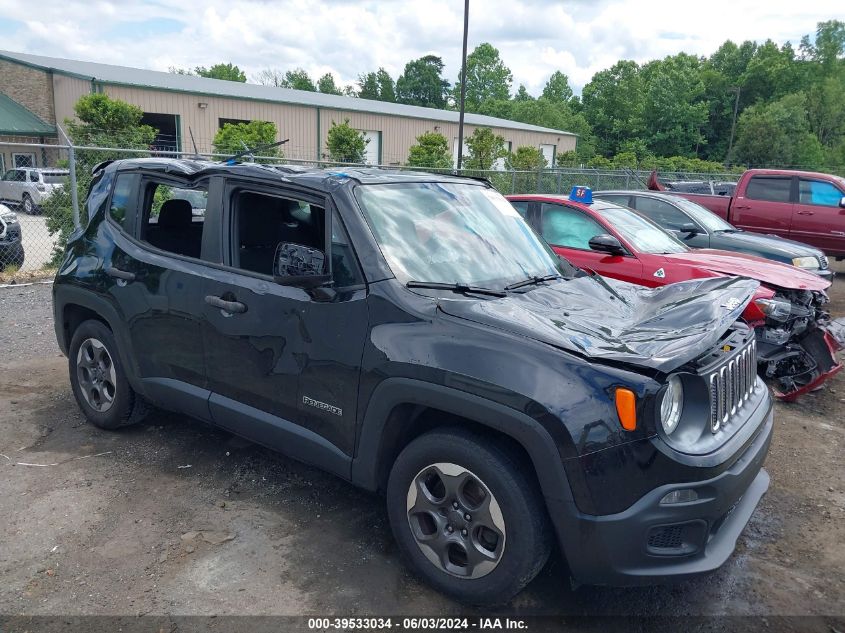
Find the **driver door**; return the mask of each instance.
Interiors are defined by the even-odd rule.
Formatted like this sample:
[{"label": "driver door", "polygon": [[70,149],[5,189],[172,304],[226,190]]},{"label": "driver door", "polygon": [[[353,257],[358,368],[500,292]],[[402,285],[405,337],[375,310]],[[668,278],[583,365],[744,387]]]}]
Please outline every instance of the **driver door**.
[{"label": "driver door", "polygon": [[[368,325],[366,287],[344,229],[328,198],[247,183],[231,182],[226,187],[223,216],[226,275],[216,275],[207,282],[204,338],[211,413],[216,424],[260,443],[331,470],[341,469],[346,456],[351,456],[355,437],[358,383],[362,353]],[[328,253],[327,264],[334,281],[330,290],[310,291],[277,283],[273,279],[275,253],[280,242],[305,245]]]},{"label": "driver door", "polygon": [[542,236],[552,247],[554,251],[579,267],[593,270],[602,276],[642,284],[642,263],[630,252],[623,255],[613,255],[592,250],[588,243],[591,238],[603,234],[610,234],[616,236],[613,231],[582,211],[559,204],[545,202],[540,205],[539,218],[539,229]]}]

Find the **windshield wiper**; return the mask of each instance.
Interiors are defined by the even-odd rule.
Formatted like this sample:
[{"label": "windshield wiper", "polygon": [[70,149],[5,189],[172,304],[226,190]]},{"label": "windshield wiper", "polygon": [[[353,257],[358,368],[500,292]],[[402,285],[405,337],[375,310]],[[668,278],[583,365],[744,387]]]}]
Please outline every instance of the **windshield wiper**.
[{"label": "windshield wiper", "polygon": [[406,283],[406,287],[411,288],[422,288],[440,290],[447,290],[460,293],[469,293],[493,296],[496,297],[507,297],[506,292],[460,283],[448,283],[415,281],[413,280]]},{"label": "windshield wiper", "polygon": [[504,291],[513,290],[530,285],[533,285],[561,278],[561,276],[557,274],[548,274],[550,275],[538,276],[534,276],[518,282],[505,286]]}]

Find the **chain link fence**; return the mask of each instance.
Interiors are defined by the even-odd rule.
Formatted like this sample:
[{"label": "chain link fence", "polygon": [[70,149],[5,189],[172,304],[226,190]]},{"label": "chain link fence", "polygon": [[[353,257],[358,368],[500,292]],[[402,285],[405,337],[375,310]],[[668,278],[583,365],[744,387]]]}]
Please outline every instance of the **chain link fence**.
[{"label": "chain link fence", "polygon": [[[67,238],[77,225],[86,221],[84,203],[94,166],[104,161],[140,157],[187,157],[191,154],[157,150],[132,150],[113,148],[2,142],[3,146],[42,157],[38,167],[14,167],[6,171],[0,184],[0,203],[10,210],[0,215],[0,271],[6,279],[21,272],[31,276],[49,276],[59,264]],[[461,170],[460,175],[488,179],[502,194],[525,193],[568,194],[573,186],[588,186],[594,189],[644,189],[650,172],[639,170],[606,170],[586,168],[550,168],[534,171],[482,170]],[[265,156],[248,156],[243,159],[265,164],[281,163],[340,169],[358,165]],[[728,181],[736,179],[736,174],[690,173],[661,173],[661,179],[672,180]],[[218,161],[226,160],[227,156],[205,153],[202,158]],[[390,165],[375,165],[384,169],[419,170],[415,168]],[[429,169],[424,171],[454,174],[452,169]]]}]

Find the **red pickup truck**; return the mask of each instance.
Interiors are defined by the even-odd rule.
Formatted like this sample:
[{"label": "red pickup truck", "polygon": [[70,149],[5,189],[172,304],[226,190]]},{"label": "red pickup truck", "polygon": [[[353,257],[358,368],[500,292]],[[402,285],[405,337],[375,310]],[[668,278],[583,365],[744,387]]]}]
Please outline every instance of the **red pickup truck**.
[{"label": "red pickup truck", "polygon": [[751,169],[741,175],[732,196],[707,194],[689,193],[674,189],[671,183],[660,183],[654,171],[649,178],[648,186],[650,190],[668,191],[702,205],[737,227],[745,230],[775,234],[812,245],[839,259],[845,258],[845,178],[823,173],[787,170]]}]

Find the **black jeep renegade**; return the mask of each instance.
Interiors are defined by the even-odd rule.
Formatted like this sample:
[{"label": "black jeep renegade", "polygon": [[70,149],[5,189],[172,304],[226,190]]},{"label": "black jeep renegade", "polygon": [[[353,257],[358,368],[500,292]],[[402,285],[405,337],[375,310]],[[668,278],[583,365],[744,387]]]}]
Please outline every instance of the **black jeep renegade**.
[{"label": "black jeep renegade", "polygon": [[230,166],[191,160],[137,159],[102,164],[95,170],[84,226],[71,236],[53,288],[58,343],[69,358],[70,383],[80,407],[91,422],[108,430],[139,421],[150,404],[198,418],[386,495],[388,515],[397,541],[409,564],[431,584],[463,601],[479,604],[506,601],[536,576],[556,542],[576,583],[623,585],[658,582],[713,570],[725,561],[770,481],[762,467],[773,428],[770,393],[756,376],[754,336],[738,319],[757,282],[726,278],[698,280],[651,290],[577,270],[552,254],[507,201],[485,182],[446,176],[358,169],[343,172],[247,164]]}]

